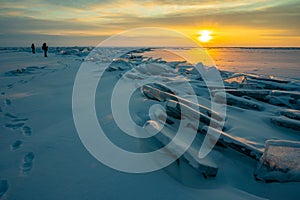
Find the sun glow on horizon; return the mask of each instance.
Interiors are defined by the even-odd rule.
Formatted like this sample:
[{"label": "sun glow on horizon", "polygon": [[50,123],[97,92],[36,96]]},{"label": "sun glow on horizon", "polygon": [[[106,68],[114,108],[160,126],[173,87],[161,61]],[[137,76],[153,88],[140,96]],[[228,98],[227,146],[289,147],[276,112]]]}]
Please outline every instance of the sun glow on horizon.
[{"label": "sun glow on horizon", "polygon": [[209,42],[212,38],[211,33],[212,35],[212,31],[206,30],[202,30],[198,32],[200,35],[198,38],[198,40],[201,42],[205,42],[203,43]]}]

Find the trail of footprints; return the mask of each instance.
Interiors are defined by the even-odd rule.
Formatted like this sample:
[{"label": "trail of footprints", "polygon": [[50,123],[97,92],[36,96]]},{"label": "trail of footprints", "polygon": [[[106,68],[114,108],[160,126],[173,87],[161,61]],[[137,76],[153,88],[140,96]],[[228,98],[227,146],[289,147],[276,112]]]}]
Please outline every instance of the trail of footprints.
[{"label": "trail of footprints", "polygon": [[[27,118],[21,118],[5,111],[7,107],[8,109],[12,104],[12,103],[11,99],[7,98],[5,98],[6,93],[3,91],[1,91],[0,96],[0,100],[5,99],[4,100],[3,103],[0,101],[0,115],[4,116],[4,117],[9,119],[10,122],[4,124],[4,127],[13,131],[20,130],[25,137],[29,137],[33,134],[32,133],[31,127],[26,125]],[[20,174],[24,175],[28,175],[32,169],[33,161],[35,157],[34,153],[33,152],[29,152],[24,155],[22,160],[21,161],[20,170]],[[8,191],[9,187],[9,181],[0,177],[0,199],[4,198],[5,200],[5,193]],[[15,151],[22,148],[23,144],[23,141],[18,139],[19,140],[14,141],[10,146],[10,151]],[[24,84],[33,79],[35,77],[33,77],[27,80],[21,80],[15,83],[7,85],[7,89],[11,89],[12,88],[17,84]],[[30,68],[31,67],[27,68],[30,70],[35,69],[34,67]],[[43,70],[46,67],[42,67]]]},{"label": "trail of footprints", "polygon": [[[30,126],[26,125],[26,123],[28,119],[26,118],[21,118],[13,114],[9,113],[4,110],[6,110],[5,108],[10,106],[12,105],[12,101],[11,100],[6,98],[3,103],[0,107],[0,114],[4,116],[4,118],[8,119],[6,124],[5,122],[4,127],[13,131],[20,130],[25,137],[29,137],[32,135],[32,131]],[[20,164],[20,169],[19,173],[24,176],[27,176],[31,172],[35,155],[33,152],[27,152],[23,157]],[[8,180],[0,178],[0,199],[5,198],[5,194],[8,190],[9,188],[9,184]],[[17,151],[15,150],[21,149],[24,144],[25,143],[21,140],[19,139],[15,141],[10,145],[10,150],[13,151]],[[5,94],[6,93],[2,92],[1,92],[2,98]]]}]

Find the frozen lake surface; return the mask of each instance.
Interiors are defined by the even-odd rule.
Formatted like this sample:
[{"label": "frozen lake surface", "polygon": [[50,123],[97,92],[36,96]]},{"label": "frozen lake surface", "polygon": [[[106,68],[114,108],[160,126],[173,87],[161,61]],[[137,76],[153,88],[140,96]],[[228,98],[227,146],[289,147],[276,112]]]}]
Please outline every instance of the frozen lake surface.
[{"label": "frozen lake surface", "polygon": [[[210,48],[200,51],[188,48],[169,48],[149,49],[117,48],[96,49],[93,54],[89,55],[93,48],[89,47],[58,47],[49,49],[49,57],[43,58],[41,50],[37,48],[37,54],[31,54],[29,48],[0,48],[0,199],[239,199],[298,199],[300,183],[299,151],[300,131],[300,49],[294,48]],[[138,153],[152,151],[168,144],[173,137],[181,120],[187,123],[188,130],[197,130],[196,139],[182,156],[166,168],[148,173],[133,174],[117,171],[103,164],[93,157],[85,147],[80,139],[73,119],[72,102],[72,94],[76,75],[83,62],[88,64],[88,70],[82,79],[83,85],[89,88],[91,80],[95,81],[103,74],[96,90],[95,99],[95,110],[98,121],[107,136],[113,143],[126,150]],[[128,109],[134,122],[145,130],[160,130],[158,134],[148,139],[137,139],[124,133],[116,122],[111,107],[112,90],[121,77],[124,84],[139,86],[133,93]],[[197,153],[210,126],[214,133],[220,134],[220,138],[216,141],[215,147],[206,159],[200,159]],[[207,87],[204,77],[210,77],[219,72],[224,89],[211,84],[211,88]],[[226,92],[226,117],[212,109],[212,98],[218,106],[225,104],[221,89]],[[123,114],[122,103],[128,91],[124,88],[117,97],[121,112],[115,114]],[[177,141],[175,147],[168,149],[166,154],[172,157],[185,142]],[[199,113],[200,117],[197,128],[191,123]],[[192,66],[200,60],[204,65],[199,64],[200,74]],[[86,107],[77,107],[77,114],[86,113]],[[83,92],[79,99],[89,101],[90,96],[85,96]],[[193,91],[196,95],[197,102],[192,102]],[[143,84],[153,80],[156,84]],[[88,115],[84,123],[90,124]],[[186,87],[185,82],[189,83],[193,88]],[[118,162],[127,162],[121,158]],[[211,68],[215,63],[217,68]],[[115,154],[109,154],[113,159]],[[182,111],[183,117],[179,117]]]}]

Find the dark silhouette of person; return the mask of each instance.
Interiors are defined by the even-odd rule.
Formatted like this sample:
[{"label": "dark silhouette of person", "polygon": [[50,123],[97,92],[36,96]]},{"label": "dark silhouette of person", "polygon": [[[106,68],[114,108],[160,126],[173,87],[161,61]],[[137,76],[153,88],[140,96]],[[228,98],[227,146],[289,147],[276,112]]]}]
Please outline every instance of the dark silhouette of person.
[{"label": "dark silhouette of person", "polygon": [[31,47],[33,55],[34,53],[35,55],[35,45],[32,43]]},{"label": "dark silhouette of person", "polygon": [[44,44],[43,42],[42,49],[44,52],[44,57],[48,57],[47,56],[48,47],[45,42]]}]

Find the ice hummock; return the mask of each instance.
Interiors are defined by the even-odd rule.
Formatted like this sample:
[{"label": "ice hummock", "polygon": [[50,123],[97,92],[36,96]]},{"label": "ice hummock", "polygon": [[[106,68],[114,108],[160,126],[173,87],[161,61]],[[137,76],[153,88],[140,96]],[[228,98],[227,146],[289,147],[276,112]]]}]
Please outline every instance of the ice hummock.
[{"label": "ice hummock", "polygon": [[265,151],[258,164],[254,175],[258,179],[267,182],[283,182],[300,181],[300,142],[293,141],[275,140],[268,140],[266,143]]}]

